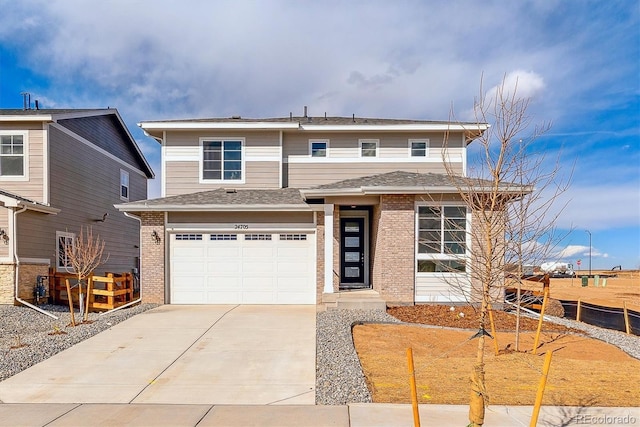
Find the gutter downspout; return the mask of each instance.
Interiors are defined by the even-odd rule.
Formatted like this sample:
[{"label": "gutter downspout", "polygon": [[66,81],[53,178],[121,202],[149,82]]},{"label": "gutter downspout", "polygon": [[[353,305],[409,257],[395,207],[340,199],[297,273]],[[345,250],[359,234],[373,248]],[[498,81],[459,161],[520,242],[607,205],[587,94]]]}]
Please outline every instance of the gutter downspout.
[{"label": "gutter downspout", "polygon": [[23,206],[22,209],[13,211],[13,226],[11,231],[12,233],[11,239],[13,247],[13,257],[16,265],[14,283],[15,281],[15,293],[14,297],[16,301],[35,310],[52,318],[57,320],[58,317],[34,305],[27,302],[19,297],[19,278],[20,260],[17,254],[17,215],[27,210],[27,206]]},{"label": "gutter downspout", "polygon": [[[102,313],[100,313],[100,316],[117,311],[118,310],[129,307],[142,301],[142,286],[140,283],[140,293],[139,298],[131,302]],[[141,218],[131,214],[127,212],[123,212],[125,216],[129,218],[134,219],[140,222],[140,228],[139,226],[140,234],[140,239],[139,246],[140,258],[141,260],[142,242],[142,232],[141,228],[142,226],[142,222]],[[137,273],[141,276],[141,270]]]}]

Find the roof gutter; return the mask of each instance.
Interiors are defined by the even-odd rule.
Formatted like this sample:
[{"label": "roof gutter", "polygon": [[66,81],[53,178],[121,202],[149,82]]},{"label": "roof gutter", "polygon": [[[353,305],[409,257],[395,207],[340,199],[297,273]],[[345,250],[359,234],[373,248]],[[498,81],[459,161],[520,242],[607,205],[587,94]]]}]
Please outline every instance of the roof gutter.
[{"label": "roof gutter", "polygon": [[58,317],[26,301],[20,298],[19,293],[20,261],[17,252],[17,216],[28,209],[28,206],[24,206],[19,210],[13,210],[13,223],[10,231],[12,235],[10,238],[13,246],[13,257],[16,265],[15,270],[14,284],[15,286],[15,293],[14,297],[16,301],[39,312],[57,320]]},{"label": "roof gutter", "polygon": [[128,204],[124,205],[114,205],[115,208],[123,212],[160,212],[169,211],[173,212],[184,211],[190,212],[205,211],[218,211],[222,212],[243,211],[273,211],[284,212],[311,211],[308,205],[304,204],[292,205],[240,205],[236,204],[232,205],[175,205],[171,204],[161,205],[145,205],[147,204],[132,205]]}]

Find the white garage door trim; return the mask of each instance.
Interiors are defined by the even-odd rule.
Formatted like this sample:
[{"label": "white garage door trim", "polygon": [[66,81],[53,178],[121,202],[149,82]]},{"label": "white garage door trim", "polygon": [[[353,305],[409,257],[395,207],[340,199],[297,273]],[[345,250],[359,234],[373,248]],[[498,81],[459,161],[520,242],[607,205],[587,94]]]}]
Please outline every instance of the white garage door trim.
[{"label": "white garage door trim", "polygon": [[170,302],[174,304],[316,304],[316,236],[314,232],[285,230],[275,231],[255,231],[243,233],[224,230],[209,231],[203,232],[187,231],[170,234],[170,282]]}]

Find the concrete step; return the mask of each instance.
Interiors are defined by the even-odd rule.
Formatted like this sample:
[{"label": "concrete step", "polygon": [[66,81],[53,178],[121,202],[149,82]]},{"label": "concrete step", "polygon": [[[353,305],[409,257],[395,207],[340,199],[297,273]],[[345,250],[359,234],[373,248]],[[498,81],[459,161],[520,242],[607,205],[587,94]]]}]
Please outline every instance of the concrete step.
[{"label": "concrete step", "polygon": [[351,309],[374,310],[386,310],[386,303],[379,295],[376,291],[370,290],[358,290],[354,291],[350,291],[334,293],[327,293],[323,294],[323,303],[327,309]]}]

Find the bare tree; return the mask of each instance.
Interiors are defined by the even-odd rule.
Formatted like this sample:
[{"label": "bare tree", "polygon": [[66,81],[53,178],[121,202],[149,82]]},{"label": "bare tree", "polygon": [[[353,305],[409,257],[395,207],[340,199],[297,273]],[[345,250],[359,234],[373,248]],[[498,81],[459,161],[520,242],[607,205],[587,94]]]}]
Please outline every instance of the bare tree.
[{"label": "bare tree", "polygon": [[[80,313],[84,315],[86,320],[89,305],[88,296],[83,291],[83,286],[87,286],[87,293],[89,290],[86,280],[100,264],[105,263],[108,259],[108,254],[104,256],[105,243],[97,234],[94,238],[92,228],[88,227],[81,227],[79,235],[73,239],[72,244],[68,244],[64,246],[64,251],[59,255],[64,258],[60,265],[65,265],[68,271],[73,272],[76,276],[78,289]],[[72,325],[76,326],[73,314],[73,305],[71,301],[72,296],[68,291],[72,318]]]},{"label": "bare tree", "polygon": [[441,267],[442,271],[460,273],[462,263],[464,274],[450,274],[449,285],[463,293],[466,300],[477,308],[479,331],[474,337],[478,339],[476,357],[471,377],[469,426],[482,426],[488,398],[485,386],[484,353],[489,310],[492,303],[501,303],[504,297],[506,265],[515,265],[517,270],[512,274],[518,287],[518,299],[524,264],[533,264],[548,255],[557,239],[553,237],[553,225],[558,213],[553,213],[551,208],[559,195],[567,189],[567,184],[558,183],[559,162],[549,165],[542,154],[535,152],[532,142],[549,129],[548,123],[530,130],[530,117],[526,114],[531,100],[517,96],[517,87],[508,87],[504,78],[502,84],[485,96],[481,85],[481,95],[474,105],[475,120],[474,129],[480,124],[490,124],[489,128],[476,136],[475,147],[479,149],[478,161],[471,163],[466,177],[447,160],[448,136],[443,153],[448,177],[471,215],[471,226],[445,218],[451,230],[465,229],[462,248],[471,247],[461,255],[456,255],[462,260],[453,270],[450,263]]}]

